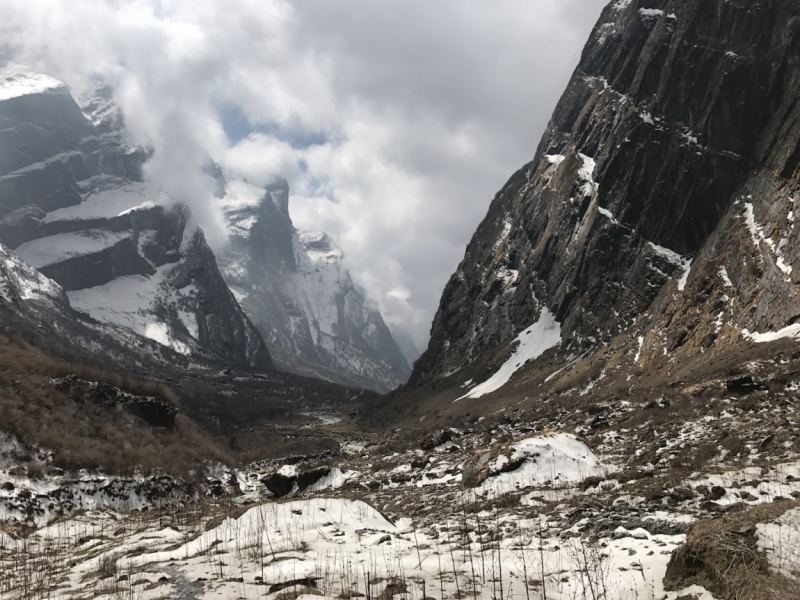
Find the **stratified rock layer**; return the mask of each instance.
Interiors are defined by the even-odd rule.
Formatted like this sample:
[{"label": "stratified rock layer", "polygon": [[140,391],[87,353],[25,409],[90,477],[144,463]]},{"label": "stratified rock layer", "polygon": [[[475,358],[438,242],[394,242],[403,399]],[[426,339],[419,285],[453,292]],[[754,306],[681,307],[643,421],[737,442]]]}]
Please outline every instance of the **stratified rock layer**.
[{"label": "stratified rock layer", "polygon": [[680,365],[709,350],[719,353],[753,342],[747,332],[775,332],[792,325],[800,315],[796,274],[795,200],[800,192],[800,4],[783,0],[614,0],[604,10],[532,162],[518,171],[498,194],[469,245],[464,260],[444,291],[427,351],[415,366],[412,384],[434,380],[508,350],[510,340],[537,320],[543,307],[551,310],[562,327],[561,354],[576,357],[599,349],[624,331],[626,356],[642,367],[663,362],[665,353]]},{"label": "stratified rock layer", "polygon": [[83,112],[63,83],[22,66],[10,65],[0,69],[0,239],[27,263],[65,289],[72,307],[106,324],[126,328],[182,354],[186,363],[194,353],[242,366],[268,367],[271,359],[260,335],[242,311],[217,268],[215,257],[186,207],[173,202],[154,185],[141,181],[141,170],[148,152],[129,138],[108,89],[101,87],[88,96]]}]

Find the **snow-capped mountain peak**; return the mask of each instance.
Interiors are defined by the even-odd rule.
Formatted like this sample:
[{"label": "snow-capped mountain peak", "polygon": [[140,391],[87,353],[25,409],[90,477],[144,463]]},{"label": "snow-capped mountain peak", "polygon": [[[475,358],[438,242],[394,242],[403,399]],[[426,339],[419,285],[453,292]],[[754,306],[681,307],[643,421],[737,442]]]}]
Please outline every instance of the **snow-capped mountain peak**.
[{"label": "snow-capped mountain peak", "polygon": [[219,258],[223,274],[246,312],[260,330],[276,363],[289,370],[347,384],[387,391],[404,382],[411,369],[386,326],[376,304],[368,299],[364,290],[354,284],[344,263],[344,254],[331,237],[322,232],[296,231],[291,220],[288,203],[289,189],[285,180],[276,179],[263,188],[228,173],[224,181],[225,195],[220,201],[230,236],[230,248]]}]

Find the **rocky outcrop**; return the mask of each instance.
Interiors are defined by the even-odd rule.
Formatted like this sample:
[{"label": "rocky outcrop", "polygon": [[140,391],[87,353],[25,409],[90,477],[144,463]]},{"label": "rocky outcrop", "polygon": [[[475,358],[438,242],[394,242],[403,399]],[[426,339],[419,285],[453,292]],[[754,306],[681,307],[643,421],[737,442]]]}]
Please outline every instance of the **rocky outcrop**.
[{"label": "rocky outcrop", "polygon": [[325,233],[298,232],[294,227],[289,214],[289,188],[285,180],[278,179],[263,189],[231,176],[225,184],[225,193],[220,200],[228,223],[231,247],[220,256],[221,271],[247,314],[260,331],[276,364],[286,370],[335,382],[385,392],[403,383],[410,372],[410,367],[400,351],[377,306],[352,280],[343,262],[343,253]]},{"label": "rocky outcrop", "polygon": [[331,467],[327,465],[313,466],[306,464],[286,465],[262,479],[262,483],[274,498],[279,498],[292,494],[299,494],[331,473]]},{"label": "rocky outcrop", "polygon": [[616,339],[619,360],[627,360],[629,369],[662,364],[666,355],[684,366],[707,352],[726,353],[760,340],[756,334],[790,334],[800,314],[794,235],[795,200],[800,190],[800,112],[796,93],[800,79],[800,6],[779,0],[754,3],[741,0],[615,0],[605,8],[532,162],[520,169],[499,192],[469,245],[463,261],[445,289],[434,323],[429,348],[416,365],[411,381],[421,385],[497,355],[507,356],[513,339],[548,310],[561,326],[560,357],[588,356]]},{"label": "rocky outcrop", "polygon": [[177,407],[161,399],[150,396],[139,396],[128,393],[108,384],[83,380],[74,375],[57,379],[52,382],[56,389],[65,393],[72,399],[80,404],[88,401],[105,406],[123,408],[132,414],[140,418],[153,427],[174,428],[175,424],[175,418],[179,411]]}]

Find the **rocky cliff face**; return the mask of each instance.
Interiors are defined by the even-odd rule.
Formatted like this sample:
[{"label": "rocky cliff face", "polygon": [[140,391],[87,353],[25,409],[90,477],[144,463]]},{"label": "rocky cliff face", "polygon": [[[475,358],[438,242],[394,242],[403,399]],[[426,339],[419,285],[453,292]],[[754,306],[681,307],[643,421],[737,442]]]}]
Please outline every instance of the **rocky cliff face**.
[{"label": "rocky cliff face", "polygon": [[226,182],[219,173],[225,192],[220,201],[227,219],[230,237],[230,249],[219,258],[223,274],[250,318],[262,334],[277,365],[292,372],[383,392],[393,389],[408,379],[410,369],[384,321],[376,304],[368,299],[365,292],[353,283],[347,270],[342,263],[342,252],[325,233],[296,232],[289,214],[289,189],[285,180],[278,180],[263,189],[232,177]]},{"label": "rocky cliff face", "polygon": [[517,355],[531,345],[513,343],[527,328],[552,318],[561,330],[557,349],[545,355],[550,365],[533,384],[548,383],[543,394],[573,369],[558,370],[602,354],[603,371],[590,382],[616,379],[610,372],[618,368],[632,377],[657,368],[683,378],[692,365],[711,364],[765,342],[800,333],[795,216],[800,184],[800,5],[782,0],[615,0],[605,8],[532,162],[520,169],[497,195],[467,249],[464,260],[446,287],[433,325],[430,347],[416,365],[411,381],[420,385],[464,370],[486,380],[516,347]]},{"label": "rocky cliff face", "polygon": [[271,363],[262,338],[247,318],[219,273],[214,255],[185,207],[174,203],[154,186],[141,181],[141,169],[148,152],[128,139],[107,89],[100,88],[87,99],[84,114],[63,83],[20,66],[8,65],[0,71],[0,238],[24,261],[65,289],[71,306],[101,322],[124,328],[168,347],[189,359],[194,354],[213,356],[233,364],[264,367]]}]

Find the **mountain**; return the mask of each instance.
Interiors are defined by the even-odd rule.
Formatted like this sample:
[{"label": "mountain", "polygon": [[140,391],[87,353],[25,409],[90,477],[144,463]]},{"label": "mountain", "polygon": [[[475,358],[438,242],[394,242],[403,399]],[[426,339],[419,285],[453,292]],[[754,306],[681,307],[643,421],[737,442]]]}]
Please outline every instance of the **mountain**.
[{"label": "mountain", "polygon": [[187,205],[176,202],[143,176],[142,169],[151,152],[129,136],[110,87],[101,83],[76,100],[62,82],[19,65],[9,64],[0,71],[0,235],[0,239],[24,261],[64,288],[71,307],[101,323],[124,328],[178,352],[186,366],[198,355],[213,356],[234,365],[264,368],[272,364],[298,374],[379,391],[391,390],[406,381],[411,369],[381,317],[379,309],[351,279],[343,263],[343,255],[327,235],[295,231],[288,210],[288,185],[282,179],[261,188],[209,166],[208,174],[217,179],[217,192],[230,234],[230,246],[217,257],[208,246]]},{"label": "mountain", "polygon": [[525,397],[628,395],[634,389],[724,389],[733,381],[747,377],[765,384],[790,368],[773,357],[794,350],[791,341],[800,332],[795,219],[800,182],[800,112],[796,94],[800,80],[800,6],[794,3],[705,0],[618,0],[605,7],[532,161],[516,172],[497,195],[467,248],[464,259],[446,287],[433,323],[429,348],[416,363],[408,389],[424,406],[466,411],[487,394]]},{"label": "mountain", "polygon": [[289,213],[289,188],[286,180],[278,179],[263,188],[231,176],[225,177],[220,171],[215,174],[221,191],[220,204],[226,217],[230,241],[229,249],[220,255],[221,271],[246,313],[262,334],[276,366],[296,373],[383,392],[393,389],[406,381],[410,373],[410,367],[382,318],[379,307],[367,297],[366,291],[355,284],[343,263],[343,253],[326,233],[296,231]]},{"label": "mountain", "polygon": [[121,128],[112,126],[116,117],[102,101],[93,105],[98,126],[85,116],[63,83],[13,63],[0,70],[0,153],[0,240],[12,248],[22,260],[62,286],[72,307],[101,322],[125,327],[145,338],[154,340],[189,358],[193,353],[209,354],[236,365],[262,367],[270,365],[268,352],[260,336],[244,314],[219,273],[214,256],[186,206],[173,202],[155,187],[141,180],[141,169],[148,152],[129,141]]}]

